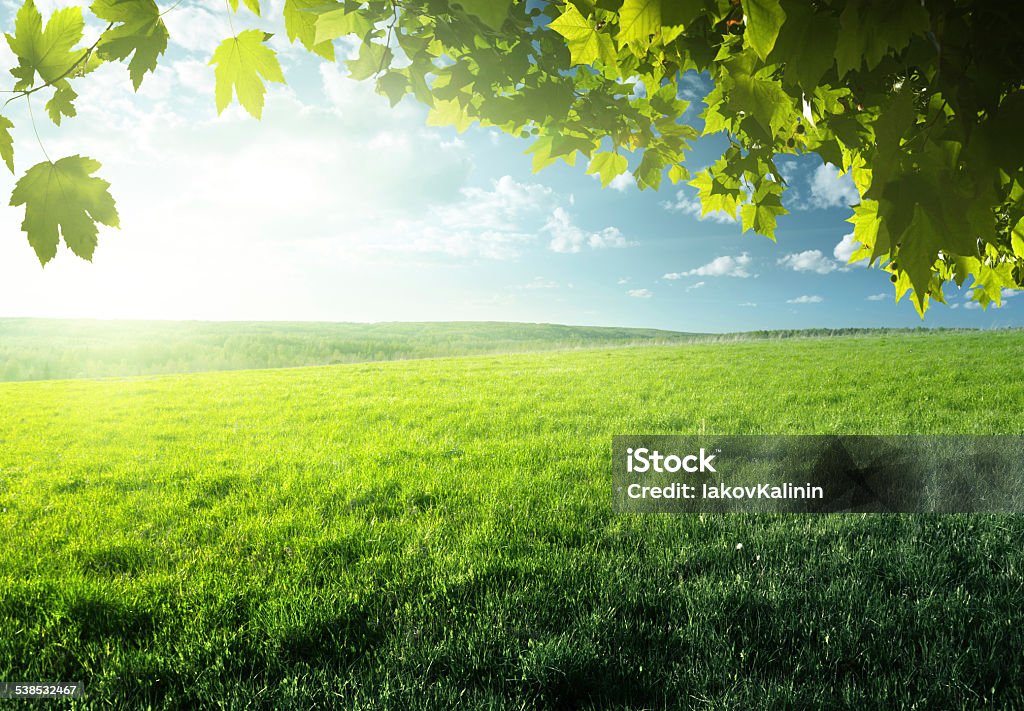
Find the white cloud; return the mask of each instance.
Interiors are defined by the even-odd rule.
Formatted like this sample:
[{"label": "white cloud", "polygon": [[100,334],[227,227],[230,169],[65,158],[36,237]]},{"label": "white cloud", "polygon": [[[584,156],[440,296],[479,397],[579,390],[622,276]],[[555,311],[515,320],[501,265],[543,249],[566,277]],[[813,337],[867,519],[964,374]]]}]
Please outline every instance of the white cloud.
[{"label": "white cloud", "polygon": [[648,289],[639,289],[629,290],[627,293],[630,297],[648,299],[653,297],[653,292]]},{"label": "white cloud", "polygon": [[[185,59],[172,62],[171,67],[178,82],[184,87],[200,96],[208,97],[212,96],[215,90],[215,77],[211,67],[206,62],[197,60]],[[142,84],[144,88],[151,79],[147,77]]]},{"label": "white cloud", "polygon": [[543,185],[520,183],[506,175],[493,182],[491,188],[467,187],[460,189],[461,199],[452,202],[429,205],[425,215],[395,221],[395,238],[381,243],[381,247],[395,250],[428,253],[433,252],[458,257],[478,257],[501,260],[516,258],[525,245],[534,241],[536,232],[529,226],[551,203],[553,196],[551,189]]},{"label": "white cloud", "polygon": [[1003,288],[1001,292],[1002,299],[1009,299],[1019,295],[1022,291],[1007,288]]},{"label": "white cloud", "polygon": [[598,232],[586,232],[577,226],[568,212],[560,207],[556,207],[544,225],[543,230],[551,235],[549,247],[552,251],[560,253],[579,253],[585,246],[594,249],[621,248],[637,245],[625,238],[619,229],[615,227],[607,227]]},{"label": "white cloud", "polygon": [[618,279],[617,284],[619,285],[623,285],[628,284],[630,280],[631,279],[627,277],[623,277]]},{"label": "white cloud", "polygon": [[785,157],[787,158],[777,158],[776,163],[777,167],[782,177],[787,184],[793,183],[799,172],[799,162],[793,158]]},{"label": "white cloud", "polygon": [[680,77],[679,82],[679,96],[691,102],[703,99],[712,87],[709,80],[703,75],[692,72],[687,72]]},{"label": "white cloud", "polygon": [[708,220],[720,224],[736,224],[736,218],[725,211],[718,210],[710,212],[706,215],[702,215],[702,206],[699,198],[688,196],[684,190],[678,191],[674,200],[664,201],[660,203],[665,210],[685,214],[696,218],[702,221]]},{"label": "white cloud", "polygon": [[667,273],[663,275],[662,279],[676,280],[689,276],[696,276],[717,277],[722,276],[738,278],[747,278],[752,276],[748,269],[752,261],[748,253],[745,252],[737,256],[721,256],[702,266],[685,272]]},{"label": "white cloud", "polygon": [[828,258],[819,250],[809,250],[787,255],[777,260],[778,264],[798,272],[809,271],[824,275],[836,270],[840,267],[832,260]]},{"label": "white cloud", "polygon": [[876,302],[884,301],[890,298],[890,295],[885,293],[879,293],[867,297],[866,300]]},{"label": "white cloud", "polygon": [[163,15],[171,43],[189,51],[210,57],[222,40],[230,36],[230,29],[222,6],[216,12],[200,5],[183,3]]},{"label": "white cloud", "polygon": [[738,306],[743,307],[757,307],[757,303],[751,302],[746,302],[738,304]]},{"label": "white cloud", "polygon": [[849,174],[841,175],[836,167],[827,163],[818,167],[810,177],[810,206],[818,208],[846,207],[858,203],[861,199]]},{"label": "white cloud", "polygon": [[[812,272],[823,275],[838,271],[847,272],[852,267],[848,263],[851,256],[860,246],[853,238],[853,232],[843,236],[833,249],[834,261],[828,257],[820,250],[808,250],[787,255],[777,260],[777,264],[798,272]],[[862,260],[854,263],[859,266],[866,267],[868,262]]]},{"label": "white cloud", "polygon": [[703,281],[699,281],[685,288],[687,292],[702,288],[707,284]]},{"label": "white cloud", "polygon": [[[607,187],[618,192],[626,192],[631,186],[635,186],[636,182],[632,172],[627,170],[613,178],[609,183]],[[601,179],[600,173],[594,173],[590,176],[599,183]]]},{"label": "white cloud", "polygon": [[980,309],[982,308],[980,303],[976,301],[970,301],[964,304],[964,309],[973,310]]},{"label": "white cloud", "polygon": [[543,229],[551,234],[551,239],[549,247],[552,251],[560,253],[576,253],[581,251],[587,235],[573,223],[570,216],[563,208],[557,207],[545,224]]},{"label": "white cloud", "polygon": [[553,198],[553,191],[544,185],[520,183],[506,175],[493,182],[491,189],[476,187],[465,187],[460,190],[463,199],[453,204],[432,207],[433,217],[439,219],[447,229],[457,229],[506,230],[515,227],[524,216],[544,210]]},{"label": "white cloud", "polygon": [[628,241],[616,227],[608,227],[597,233],[591,234],[588,240],[588,246],[595,249],[616,248],[622,248],[636,245],[637,243]]},{"label": "white cloud", "polygon": [[626,171],[611,180],[608,187],[619,192],[625,192],[632,186],[636,185],[635,179],[630,171]]},{"label": "white cloud", "polygon": [[791,304],[813,304],[820,303],[824,301],[823,297],[815,295],[803,295],[796,298],[788,300],[786,303]]},{"label": "white cloud", "polygon": [[[844,264],[848,264],[852,256],[861,246],[859,242],[855,241],[853,231],[842,237],[841,241],[834,247],[833,254],[836,260]],[[867,260],[859,260],[854,264],[866,267],[868,264]]]}]

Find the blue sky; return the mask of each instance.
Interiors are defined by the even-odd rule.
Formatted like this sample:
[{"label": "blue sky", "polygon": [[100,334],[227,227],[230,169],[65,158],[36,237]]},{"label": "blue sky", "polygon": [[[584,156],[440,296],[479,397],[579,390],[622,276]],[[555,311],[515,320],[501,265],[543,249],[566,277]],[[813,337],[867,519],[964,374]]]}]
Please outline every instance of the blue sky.
[{"label": "blue sky", "polygon": [[[148,75],[139,93],[133,95],[124,66],[107,66],[79,82],[79,115],[57,130],[45,119],[41,100],[33,106],[43,142],[51,158],[80,153],[100,160],[121,212],[121,230],[104,230],[92,265],[63,252],[42,269],[19,229],[22,207],[0,210],[0,316],[372,321],[391,320],[503,320],[654,327],[688,331],[730,331],[770,328],[922,325],[910,303],[895,304],[887,273],[844,263],[850,249],[849,203],[857,200],[851,184],[815,158],[787,159],[781,165],[792,187],[774,244],[718,214],[701,219],[693,188],[665,183],[659,192],[641,191],[624,179],[605,190],[579,166],[559,164],[532,175],[526,142],[478,127],[463,134],[425,126],[425,109],[408,99],[393,110],[365,84],[348,80],[343,67],[325,63],[288,44],[280,23],[280,0],[274,0],[261,20],[241,11],[234,21],[236,30],[254,26],[274,32],[289,85],[270,88],[262,123],[249,118],[236,105],[217,118],[213,102],[213,71],[206,63],[218,41],[231,34],[222,3],[182,3],[166,15],[174,43],[156,75]],[[1023,298],[984,313],[953,288],[946,291],[952,307],[936,305],[923,325],[997,327],[1022,325]],[[42,159],[22,100],[5,112],[15,121],[18,174]],[[713,161],[718,143],[709,138],[690,157],[691,171]],[[14,3],[3,0],[3,26],[12,28]],[[39,1],[43,15],[70,2]],[[16,63],[5,45],[0,60],[5,71]],[[7,175],[0,182],[9,191],[15,179]]]}]

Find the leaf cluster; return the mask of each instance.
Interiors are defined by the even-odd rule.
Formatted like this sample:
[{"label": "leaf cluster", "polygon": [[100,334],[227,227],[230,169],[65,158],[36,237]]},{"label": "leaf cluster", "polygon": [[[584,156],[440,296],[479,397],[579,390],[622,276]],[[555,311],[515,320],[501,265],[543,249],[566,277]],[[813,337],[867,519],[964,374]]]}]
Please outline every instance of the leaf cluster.
[{"label": "leaf cluster", "polygon": [[[1004,289],[1020,289],[1024,267],[1024,62],[1024,6],[992,0],[931,0],[908,3],[868,0],[570,0],[564,3],[516,0],[284,0],[284,21],[288,39],[327,61],[336,61],[335,40],[358,41],[358,54],[345,61],[352,79],[370,81],[395,105],[408,95],[430,107],[428,123],[466,129],[475,123],[525,138],[535,171],[559,161],[581,162],[606,185],[628,171],[642,190],[685,181],[697,189],[705,212],[719,209],[736,216],[744,228],[774,239],[787,184],[776,163],[779,156],[813,153],[851,175],[860,196],[850,219],[859,248],[852,259],[867,259],[889,273],[898,299],[908,292],[922,316],[931,300],[942,301],[944,284],[969,285],[980,304],[999,303]],[[82,16],[76,7],[55,12],[44,25],[32,0],[25,0],[8,43],[18,58],[15,91],[54,90],[48,109],[55,122],[75,115],[72,82],[100,61],[126,61],[136,89],[167,47],[167,31],[153,0],[96,0],[90,10],[109,25],[94,47],[81,48]],[[254,117],[261,116],[267,83],[285,81],[268,33],[254,27],[225,40],[214,53],[217,109],[222,112],[234,98]],[[715,135],[724,137],[721,157],[692,176],[685,161],[695,139]],[[0,117],[0,156],[14,169],[10,122]],[[242,0],[249,14],[259,18],[260,0]]]},{"label": "leaf cluster", "polygon": [[[14,33],[5,37],[19,64],[10,70],[16,81],[10,101],[21,98],[29,101],[36,92],[52,90],[45,111],[56,125],[78,114],[74,102],[79,96],[72,85],[105,61],[127,61],[130,79],[137,91],[146,73],[155,71],[159,57],[167,50],[168,32],[154,0],[96,0],[89,9],[96,18],[109,23],[92,46],[82,46],[85,22],[80,6],[58,9],[45,22],[33,0],[26,0],[16,15]],[[48,158],[28,169],[16,184],[9,204],[26,207],[22,228],[42,264],[48,263],[56,254],[61,239],[77,256],[90,261],[97,243],[98,223],[117,228],[119,220],[107,182],[93,175],[101,167],[99,161],[76,154],[53,161]],[[14,158],[13,122],[0,115],[0,156],[11,171],[15,173]]]}]

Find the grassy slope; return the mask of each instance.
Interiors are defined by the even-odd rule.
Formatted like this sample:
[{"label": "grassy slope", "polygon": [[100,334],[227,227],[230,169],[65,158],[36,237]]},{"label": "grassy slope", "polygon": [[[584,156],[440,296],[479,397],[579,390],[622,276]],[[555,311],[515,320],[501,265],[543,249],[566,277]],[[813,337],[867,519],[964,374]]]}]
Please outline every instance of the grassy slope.
[{"label": "grassy slope", "polygon": [[610,437],[631,432],[826,433],[1023,433],[1024,339],[1019,333],[841,339],[522,355],[109,381],[0,385],[0,600],[0,679],[85,679],[92,702],[179,707],[191,703],[307,708],[340,705],[404,709],[462,706],[525,707],[702,706],[756,708],[772,705],[868,707],[899,704],[946,708],[1024,705],[1024,522],[1018,516],[632,517],[610,514]]},{"label": "grassy slope", "polygon": [[0,319],[0,381],[102,377],[319,365],[418,358],[518,352],[617,345],[684,342],[693,335],[663,330],[489,322],[373,323],[89,321],[32,319]]}]

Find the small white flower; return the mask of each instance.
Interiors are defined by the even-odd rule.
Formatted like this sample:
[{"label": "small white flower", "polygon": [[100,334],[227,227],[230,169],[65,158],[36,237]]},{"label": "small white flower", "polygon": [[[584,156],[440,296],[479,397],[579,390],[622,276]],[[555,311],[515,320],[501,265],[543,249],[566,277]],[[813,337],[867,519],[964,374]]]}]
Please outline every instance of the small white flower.
[{"label": "small white flower", "polygon": [[737,551],[742,550],[743,546],[743,544],[741,543],[737,543],[736,545],[736,549]]}]

